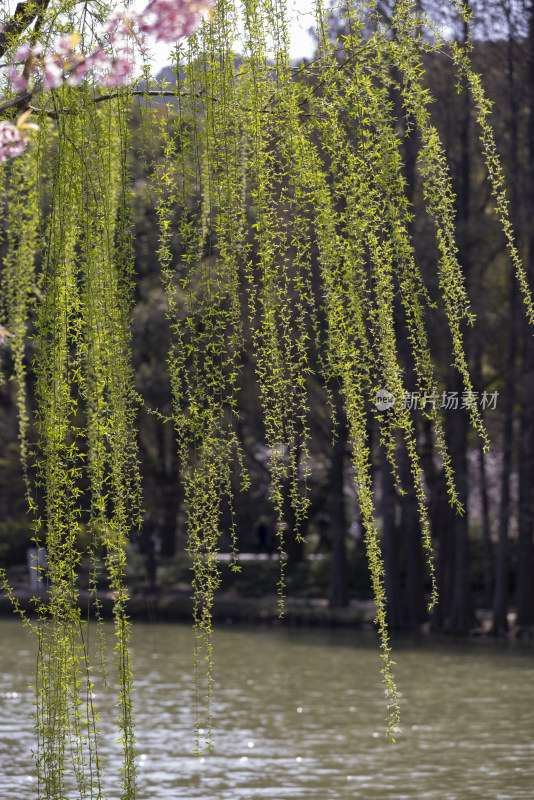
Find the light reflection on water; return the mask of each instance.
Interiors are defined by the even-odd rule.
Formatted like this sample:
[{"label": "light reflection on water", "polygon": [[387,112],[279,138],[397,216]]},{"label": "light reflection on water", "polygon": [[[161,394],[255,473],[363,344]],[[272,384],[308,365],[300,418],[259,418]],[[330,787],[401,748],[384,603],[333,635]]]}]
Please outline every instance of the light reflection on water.
[{"label": "light reflection on water", "polygon": [[[531,798],[534,773],[534,708],[532,702],[534,651],[533,647],[497,647],[485,642],[437,645],[404,641],[394,646],[402,709],[404,734],[395,746],[383,736],[384,691],[380,681],[380,661],[374,636],[347,632],[315,632],[283,629],[251,630],[236,628],[215,631],[215,686],[213,698],[215,752],[200,759],[193,756],[195,695],[192,658],[193,634],[184,626],[134,624],[132,640],[138,751],[139,800],[261,800],[339,800],[366,799],[450,800]],[[0,620],[0,796],[29,800],[35,796],[30,753],[34,746],[30,688],[36,658],[31,637],[16,620]],[[100,703],[110,797],[118,796],[111,779],[118,764],[119,749],[111,719],[106,715],[113,703],[110,693],[95,676],[96,703]]]}]

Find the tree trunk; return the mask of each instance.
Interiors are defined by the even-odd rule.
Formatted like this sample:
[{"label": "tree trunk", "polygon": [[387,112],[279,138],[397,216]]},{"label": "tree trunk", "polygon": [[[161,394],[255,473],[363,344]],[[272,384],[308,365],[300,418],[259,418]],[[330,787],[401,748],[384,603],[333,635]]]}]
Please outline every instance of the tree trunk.
[{"label": "tree trunk", "polygon": [[[494,592],[494,559],[491,535],[490,512],[490,502],[486,466],[486,455],[481,437],[477,437],[477,450],[478,482],[480,494],[482,521],[482,549],[483,571],[483,606],[486,610],[492,608]],[[473,379],[476,390],[480,392],[485,389],[482,373],[482,360],[484,343],[479,337],[477,341],[476,350],[473,357],[474,362]],[[484,419],[484,409],[479,409],[482,419]]]},{"label": "tree trunk", "polygon": [[161,541],[161,556],[167,558],[174,556],[176,551],[176,532],[178,515],[180,508],[182,496],[175,453],[176,449],[173,430],[168,423],[157,421],[160,457],[160,468],[158,476],[161,506],[159,512],[153,511],[157,515],[159,533]]},{"label": "tree trunk", "polygon": [[[416,629],[428,618],[424,593],[424,569],[417,499],[414,487],[410,460],[406,449],[402,447],[399,467],[400,477],[405,494],[398,498],[400,506],[400,541],[406,561],[406,566],[402,588],[402,615],[405,626],[410,629]],[[411,207],[415,205],[417,152],[417,134],[413,128],[409,128],[402,112],[402,103],[398,93],[394,93],[394,100],[398,118],[403,119],[403,152],[405,169],[406,195]],[[404,316],[398,303],[396,309],[396,322],[399,330],[398,345],[399,353],[406,375],[414,375],[409,333]],[[407,224],[410,237],[414,237],[413,218]]]},{"label": "tree trunk", "polygon": [[412,480],[410,463],[407,455],[404,450],[401,462],[401,477],[406,493],[400,500],[401,512],[400,527],[406,561],[405,578],[403,589],[403,618],[406,629],[417,629],[428,617],[424,594],[424,581],[423,558],[419,521],[415,491],[409,486]]},{"label": "tree trunk", "polygon": [[[518,531],[517,611],[517,624],[521,627],[534,626],[534,558],[533,537],[534,515],[534,341],[532,334],[532,328],[522,314],[522,362],[521,385],[522,390],[519,447],[519,508]],[[529,55],[529,87],[528,151],[529,155],[526,218],[529,222],[528,233],[528,252],[527,273],[528,283],[532,288],[534,280],[534,229],[532,225],[534,214],[534,3],[530,3],[529,15],[528,47]]]},{"label": "tree trunk", "polygon": [[346,548],[345,542],[347,529],[344,490],[344,466],[348,433],[347,421],[340,394],[336,387],[334,393],[336,412],[336,423],[335,438],[333,446],[330,471],[331,499],[331,525],[332,547],[331,573],[329,588],[329,608],[338,608],[348,606],[348,590]]},{"label": "tree trunk", "polygon": [[382,523],[382,546],[385,574],[384,584],[387,604],[386,611],[389,629],[400,629],[403,625],[401,604],[399,570],[398,547],[395,520],[395,489],[391,467],[386,457],[385,450],[381,447],[381,480],[382,496],[381,501]]},{"label": "tree trunk", "polygon": [[[292,475],[289,475],[284,490],[284,507],[283,512],[284,516],[285,528],[283,531],[283,548],[287,555],[289,564],[299,564],[304,558],[304,530],[297,530],[295,513],[291,499],[291,481]],[[301,454],[300,445],[297,445],[297,449],[294,469],[298,473],[300,464]]]},{"label": "tree trunk", "polygon": [[449,504],[443,474],[436,469],[433,456],[434,448],[432,433],[432,425],[430,420],[424,418],[421,454],[421,460],[429,493],[429,516],[433,540],[437,543],[436,568],[436,578],[438,590],[438,601],[432,612],[431,621],[432,631],[441,632],[445,630],[450,610],[452,592],[453,554],[453,543],[452,532],[454,521],[452,510]]},{"label": "tree trunk", "polygon": [[[502,635],[508,631],[508,546],[510,507],[510,480],[513,446],[513,416],[515,400],[515,364],[517,353],[517,283],[515,274],[510,270],[509,281],[509,316],[507,358],[505,368],[503,438],[503,452],[501,478],[501,498],[499,520],[499,535],[496,565],[493,607],[493,620],[492,631],[493,635]],[[510,159],[512,179],[511,202],[510,208],[512,220],[517,220],[518,214],[517,183],[518,169],[518,109],[516,99],[514,60],[514,33],[510,16],[507,13],[509,28],[507,70],[510,107]]]},{"label": "tree trunk", "polygon": [[[453,536],[454,540],[453,569],[452,594],[448,630],[452,633],[463,635],[468,634],[474,623],[474,614],[472,602],[469,569],[469,541],[467,505],[468,501],[467,448],[467,437],[469,425],[469,421],[466,414],[459,411],[450,411],[449,432],[449,447],[452,461],[454,465],[458,496],[465,510],[462,516],[455,514],[453,518]],[[458,380],[456,388],[462,384]]]},{"label": "tree trunk", "polygon": [[482,512],[483,563],[484,581],[484,607],[488,609],[491,607],[493,594],[493,583],[494,563],[490,521],[489,500],[487,481],[485,455],[482,442],[479,438],[478,447],[479,481],[481,498]]},{"label": "tree trunk", "polygon": [[[458,495],[464,509],[464,515],[454,514],[454,563],[453,582],[449,626],[450,632],[463,635],[468,633],[474,623],[469,570],[468,488],[467,455],[469,420],[467,412],[459,409],[449,411],[446,420],[451,458],[455,471]],[[470,146],[471,116],[471,101],[469,92],[464,89],[464,106],[460,131],[461,160],[458,193],[458,231],[460,260],[468,292],[471,275],[471,246],[469,225],[471,215],[470,188],[471,169]],[[458,375],[452,379],[455,389],[462,396],[463,385]],[[464,331],[465,351],[469,352],[469,340],[468,331]],[[464,42],[467,38],[468,30],[464,22]]]}]

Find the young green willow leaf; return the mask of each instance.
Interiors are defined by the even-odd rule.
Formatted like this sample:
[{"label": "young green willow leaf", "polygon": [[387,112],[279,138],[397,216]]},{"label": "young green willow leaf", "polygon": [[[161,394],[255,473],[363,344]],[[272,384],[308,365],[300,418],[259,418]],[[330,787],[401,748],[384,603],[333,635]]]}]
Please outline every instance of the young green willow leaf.
[{"label": "young green willow leaf", "polygon": [[[399,728],[399,705],[387,628],[383,562],[374,506],[368,421],[371,415],[398,487],[398,447],[406,447],[432,584],[430,606],[437,600],[429,522],[413,417],[400,403],[384,413],[373,402],[380,387],[400,398],[407,390],[395,319],[401,307],[420,393],[436,394],[436,380],[428,343],[426,311],[432,303],[416,262],[398,116],[418,138],[418,168],[427,213],[434,229],[441,307],[449,323],[451,358],[467,393],[472,391],[461,329],[471,319],[454,236],[454,196],[444,150],[430,116],[431,97],[424,83],[423,54],[447,48],[473,97],[496,207],[530,319],[534,317],[531,294],[513,241],[501,168],[488,120],[489,106],[469,59],[469,46],[448,45],[410,0],[395,1],[389,27],[371,0],[342,4],[343,38],[334,40],[327,3],[315,2],[319,53],[314,61],[295,70],[289,58],[288,16],[283,0],[220,0],[213,16],[173,51],[175,81],[165,88],[165,103],[153,103],[154,85],[146,81],[145,97],[136,105],[144,167],[157,215],[160,269],[170,335],[167,364],[172,392],[171,408],[187,508],[188,546],[192,558],[197,677],[197,753],[211,747],[212,648],[211,613],[219,579],[217,555],[232,499],[236,467],[247,487],[239,428],[238,401],[245,350],[252,353],[263,411],[272,504],[278,519],[281,608],[285,591],[284,554],[288,534],[297,536],[308,507],[306,483],[310,460],[310,379],[320,380],[334,413],[339,400],[347,420],[358,501],[363,518],[387,697],[387,734],[393,739]],[[97,710],[92,701],[91,676],[96,667],[78,601],[78,575],[82,557],[91,560],[91,602],[98,616],[97,584],[103,568],[114,599],[117,724],[123,749],[121,800],[135,798],[134,728],[125,571],[127,543],[141,522],[135,426],[138,404],[131,367],[129,323],[134,279],[130,154],[133,95],[127,86],[105,97],[89,75],[79,84],[42,92],[28,146],[18,158],[0,164],[3,236],[1,348],[9,348],[18,406],[22,459],[37,548],[47,548],[48,591],[36,603],[39,657],[35,681],[38,797],[53,800],[78,792],[80,798],[103,798]],[[30,33],[14,25],[10,47],[50,41],[69,20],[87,54],[93,52],[99,23],[109,8],[100,2],[98,12],[69,0],[36,4],[39,23]],[[427,409],[446,477],[450,502],[461,512],[439,410]],[[30,377],[36,381],[37,413],[32,421],[24,389]],[[487,437],[475,405],[470,406],[471,422],[487,447]],[[26,343],[30,329],[37,353],[30,370]],[[28,430],[34,422],[39,442],[30,449]],[[452,0],[450,5],[466,20],[464,6]]]}]

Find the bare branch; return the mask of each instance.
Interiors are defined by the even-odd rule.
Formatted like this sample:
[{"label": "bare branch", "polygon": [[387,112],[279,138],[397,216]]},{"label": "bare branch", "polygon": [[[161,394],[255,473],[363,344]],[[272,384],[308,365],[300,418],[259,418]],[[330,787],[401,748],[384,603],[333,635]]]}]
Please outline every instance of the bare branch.
[{"label": "bare branch", "polygon": [[26,110],[29,106],[29,101],[33,96],[36,90],[31,90],[33,91],[20,93],[16,96],[0,105],[0,113],[4,111],[8,110],[12,108],[18,108],[20,112]]},{"label": "bare branch", "polygon": [[[135,96],[147,96],[154,97],[158,96],[163,97],[175,97],[186,96],[200,98],[206,98],[206,95],[199,93],[188,93],[171,91],[145,90],[135,90],[130,92],[130,95]],[[113,94],[101,95],[93,99],[95,103],[97,103],[113,99],[120,96],[118,93]],[[217,102],[217,97],[208,97],[207,99]]]},{"label": "bare branch", "polygon": [[[69,109],[48,110],[31,105],[28,101],[39,91],[41,91],[41,87],[38,87],[31,92],[27,92],[12,99],[0,105],[0,113],[5,110],[24,105],[24,109],[29,108],[35,112],[43,113],[52,118],[57,119],[60,113],[76,113]],[[207,97],[201,93],[187,93],[183,92],[177,93],[173,91],[141,90],[135,90],[128,93],[132,96],[169,97],[182,97],[187,96],[201,98]],[[114,99],[120,96],[118,93],[102,95],[92,98],[93,102],[96,103]],[[217,97],[208,97],[209,100],[217,101]]]},{"label": "bare branch", "polygon": [[0,58],[4,55],[13,42],[36,18],[40,18],[42,14],[46,9],[51,0],[27,0],[27,2],[19,2],[16,7],[14,14],[8,21],[0,33]]}]

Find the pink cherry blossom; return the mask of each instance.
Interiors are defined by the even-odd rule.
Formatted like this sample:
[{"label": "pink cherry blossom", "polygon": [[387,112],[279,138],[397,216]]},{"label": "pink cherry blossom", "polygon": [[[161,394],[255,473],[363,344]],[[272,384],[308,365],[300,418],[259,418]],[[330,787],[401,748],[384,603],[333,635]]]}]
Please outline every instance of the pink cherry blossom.
[{"label": "pink cherry blossom", "polygon": [[100,47],[85,59],[85,63],[89,66],[90,69],[105,69],[109,67],[109,58],[108,56],[102,47]]},{"label": "pink cherry blossom", "polygon": [[0,122],[0,163],[4,162],[9,158],[13,158],[21,155],[27,144],[26,140],[22,135],[20,129],[14,124],[8,121],[4,120]]},{"label": "pink cherry blossom", "polygon": [[27,44],[23,44],[16,49],[15,56],[15,61],[19,62],[23,62],[27,60],[32,54],[33,56],[33,51],[31,47]]},{"label": "pink cherry blossom", "polygon": [[143,32],[155,37],[156,41],[172,42],[184,36],[190,35],[200,24],[203,14],[213,7],[213,0],[152,0],[139,16],[139,29]]},{"label": "pink cherry blossom", "polygon": [[20,138],[20,132],[16,125],[8,121],[4,120],[0,122],[0,145],[6,146],[18,141]]},{"label": "pink cherry blossom", "polygon": [[15,91],[19,92],[27,90],[28,85],[28,80],[25,76],[20,74],[18,70],[15,66],[10,66],[7,72],[8,76]]},{"label": "pink cherry blossom", "polygon": [[43,88],[46,90],[58,88],[63,83],[64,75],[64,68],[62,60],[57,56],[46,56],[44,60],[43,69],[44,73]]},{"label": "pink cherry blossom", "polygon": [[90,67],[87,61],[83,61],[76,66],[74,70],[70,73],[66,80],[67,85],[73,87],[79,86],[83,81],[86,75],[90,71]]},{"label": "pink cherry blossom", "polygon": [[55,42],[54,47],[54,52],[59,56],[68,56],[72,51],[72,35],[59,37]]},{"label": "pink cherry blossom", "polygon": [[134,64],[132,59],[126,58],[118,58],[113,60],[110,72],[102,78],[102,84],[108,86],[116,86],[123,85],[132,76],[134,69]]}]

